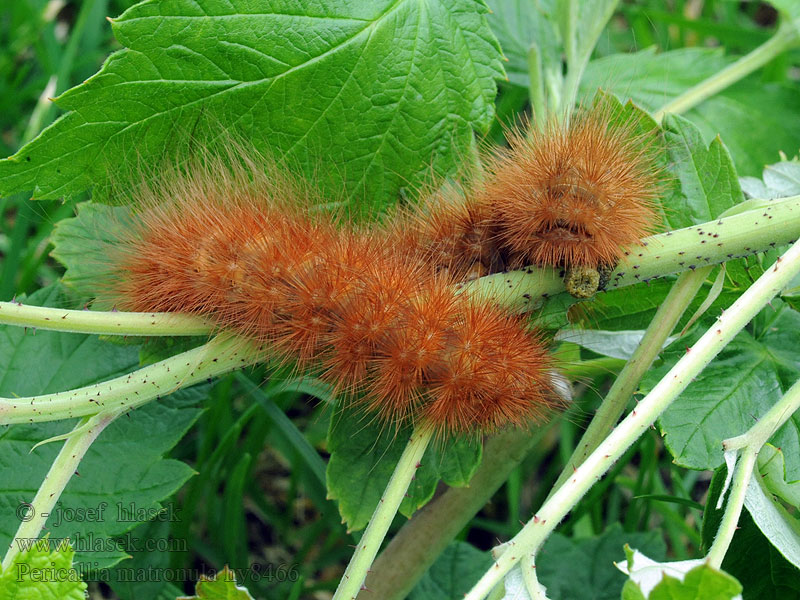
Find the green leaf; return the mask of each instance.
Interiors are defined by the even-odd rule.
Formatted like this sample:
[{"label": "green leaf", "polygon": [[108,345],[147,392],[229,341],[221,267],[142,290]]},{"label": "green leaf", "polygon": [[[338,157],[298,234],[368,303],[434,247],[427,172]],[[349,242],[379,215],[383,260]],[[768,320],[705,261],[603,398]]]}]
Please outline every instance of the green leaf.
[{"label": "green leaf", "polygon": [[195,589],[196,595],[188,597],[182,596],[176,600],[254,600],[246,588],[237,586],[234,573],[226,567],[222,571],[218,572],[214,577],[209,578],[202,576]]},{"label": "green leaf", "polygon": [[[103,574],[108,576],[103,578],[121,600],[173,600],[183,592],[171,582],[165,580],[169,575],[171,553],[167,550],[186,549],[187,545],[183,539],[170,537],[170,523],[162,520],[153,520],[137,526],[128,534],[133,539],[154,541],[154,545],[148,548],[146,543],[140,543],[136,548],[125,548],[132,558],[122,561]],[[136,573],[147,573],[151,575],[143,582],[144,577],[131,577]]]},{"label": "green leaf", "polygon": [[[338,500],[340,513],[350,530],[359,530],[367,524],[400,457],[412,430],[407,427],[395,431],[349,406],[333,416],[329,433],[328,448],[331,454],[327,469],[328,498]],[[433,442],[428,448],[400,507],[400,513],[408,517],[431,499],[440,479],[453,486],[466,485],[480,464],[481,448],[477,443],[450,440]]]},{"label": "green leaf", "polygon": [[77,217],[62,220],[55,224],[51,238],[54,248],[51,254],[67,268],[61,281],[81,297],[93,297],[97,295],[98,287],[111,276],[113,269],[107,254],[110,247],[114,247],[131,221],[131,210],[127,207],[114,207],[95,203],[88,202],[77,205]]},{"label": "green leaf", "polygon": [[708,565],[700,565],[688,572],[683,581],[665,574],[663,581],[657,585],[649,595],[647,600],[732,600],[742,592],[742,585],[730,575],[714,569]]},{"label": "green leaf", "polygon": [[[659,421],[666,445],[679,465],[696,469],[714,469],[723,463],[722,440],[746,432],[765,411],[783,395],[774,363],[765,349],[746,332],[741,332],[690,384],[674,403],[668,408]],[[666,351],[664,363],[646,374],[642,382],[642,389],[650,390],[686,351],[688,342],[680,340]]]},{"label": "green leaf", "polygon": [[631,580],[628,580],[623,587],[622,594],[621,596],[622,600],[646,600],[646,598],[637,584]]},{"label": "green leaf", "polygon": [[682,117],[668,114],[664,120],[664,133],[671,162],[670,171],[679,184],[665,200],[666,219],[671,227],[675,229],[709,221],[744,200],[733,164],[727,150],[719,137],[715,138],[707,148],[697,127]]},{"label": "green leaf", "polygon": [[[743,586],[743,600],[783,600],[800,597],[800,580],[797,569],[788,562],[756,526],[748,511],[742,511],[734,537],[722,563],[722,568],[740,581]],[[716,534],[725,508],[716,509],[717,500],[726,478],[726,467],[722,466],[714,473],[703,517],[702,532],[703,546],[709,548]],[[759,456],[759,471],[761,463]]]},{"label": "green leaf", "polygon": [[649,553],[659,557],[664,556],[666,551],[660,532],[629,533],[624,531],[619,523],[615,523],[600,535],[589,538],[568,538],[560,534],[553,534],[547,541],[537,559],[536,567],[539,580],[547,589],[547,595],[550,600],[570,600],[574,598],[592,598],[596,600],[610,600],[619,598],[626,577],[614,567],[614,562],[623,561],[625,557],[623,548],[626,543],[645,549]]},{"label": "green leaf", "polygon": [[759,451],[758,460],[758,472],[761,476],[763,484],[770,493],[776,495],[789,505],[800,508],[800,481],[786,482],[785,452],[771,444],[767,444]]},{"label": "green leaf", "polygon": [[87,584],[83,582],[79,573],[73,567],[74,550],[67,544],[59,544],[57,548],[51,549],[52,541],[45,539],[20,553],[6,571],[0,573],[0,589],[3,598],[25,600],[85,600]]},{"label": "green leaf", "polygon": [[37,199],[70,196],[95,184],[118,180],[137,164],[153,166],[172,156],[190,133],[194,142],[205,143],[231,128],[261,149],[282,157],[316,179],[333,200],[357,196],[365,206],[375,207],[394,201],[402,187],[421,183],[433,170],[450,173],[474,146],[473,130],[486,133],[494,115],[495,80],[503,76],[499,47],[486,22],[487,7],[478,0],[415,2],[408,0],[380,0],[370,3],[277,1],[264,8],[247,0],[148,0],[134,6],[112,22],[113,32],[125,49],[113,54],[94,77],[56,98],[56,105],[69,112],[8,160],[0,162],[0,194],[32,189]]},{"label": "green leaf", "polygon": [[773,199],[800,195],[800,162],[794,161],[783,161],[763,167],[762,180],[754,177],[741,177],[742,189],[751,197],[765,199]]},{"label": "green leaf", "polygon": [[[766,537],[788,562],[800,570],[800,520],[786,510],[782,504],[774,497],[771,489],[761,475],[761,468],[759,463],[759,467],[750,481],[746,490],[745,505],[754,522]],[[778,487],[783,491],[787,491],[787,486],[783,484]]]},{"label": "green leaf", "polygon": [[[118,542],[109,539],[162,512],[160,501],[176,491],[193,473],[188,466],[176,460],[165,459],[161,456],[174,446],[201,413],[193,407],[205,394],[203,386],[177,392],[162,400],[151,403],[110,424],[88,451],[81,464],[78,475],[71,479],[46,525],[53,539],[70,538],[77,553],[77,561],[98,568],[107,567],[128,556],[124,541]],[[0,396],[24,396],[72,389],[118,376],[138,367],[138,347],[105,343],[94,336],[43,331],[33,333],[17,327],[3,326],[0,330],[0,364],[9,365],[0,378]],[[60,443],[46,444],[30,451],[37,442],[70,431],[73,421],[9,426],[0,437],[0,454],[7,458],[0,465],[0,481],[6,482],[0,490],[0,504],[13,509],[32,499],[60,448]],[[71,301],[59,287],[43,289],[26,299],[27,303],[54,306],[71,306]],[[7,546],[17,529],[19,521],[12,509],[0,515],[0,544]],[[180,518],[169,506],[158,518]]]},{"label": "green leaf", "polygon": [[734,577],[710,567],[703,559],[696,559],[662,562],[654,561],[638,550],[633,550],[627,545],[625,549],[627,560],[626,565],[618,565],[619,569],[631,577],[623,589],[623,598],[637,599],[644,598],[660,600],[733,600],[743,588]]},{"label": "green leaf", "polygon": [[[722,441],[745,432],[774,404],[800,375],[800,362],[796,350],[796,333],[800,327],[800,314],[779,300],[774,300],[754,320],[749,331],[742,331],[690,384],[659,420],[666,444],[678,464],[693,469],[714,469],[723,463]],[[786,477],[789,482],[800,480],[800,414],[795,414],[773,437],[771,442],[786,452]],[[691,339],[683,339],[676,342],[663,353],[663,362],[649,371],[643,379],[641,386],[644,391],[649,391],[691,346]],[[713,326],[714,320],[708,317],[701,328]]]},{"label": "green leaf", "polygon": [[466,542],[456,541],[449,544],[431,567],[419,581],[409,595],[407,600],[450,600],[454,598],[460,598],[466,594],[480,577],[482,573],[490,567],[493,561],[488,552],[481,551]]},{"label": "green leaf", "polygon": [[[754,175],[760,173],[763,165],[774,161],[780,151],[793,156],[797,151],[797,140],[800,136],[800,123],[796,118],[800,105],[800,90],[796,83],[784,84],[764,82],[754,75],[718,93],[683,115],[698,127],[707,143],[719,134],[731,152],[737,169],[741,174]],[[719,49],[687,48],[658,53],[653,47],[631,54],[616,54],[598,59],[590,63],[581,84],[582,94],[589,97],[599,87],[608,89],[625,98],[629,97],[652,112],[659,109],[688,89],[715,74],[732,62]]]},{"label": "green leaf", "polygon": [[[573,328],[568,328],[560,330],[554,338],[558,341],[564,341],[573,343],[605,356],[629,360],[638,346],[644,334],[644,330],[633,330],[609,331]],[[666,344],[672,343],[675,338],[668,338]]]}]

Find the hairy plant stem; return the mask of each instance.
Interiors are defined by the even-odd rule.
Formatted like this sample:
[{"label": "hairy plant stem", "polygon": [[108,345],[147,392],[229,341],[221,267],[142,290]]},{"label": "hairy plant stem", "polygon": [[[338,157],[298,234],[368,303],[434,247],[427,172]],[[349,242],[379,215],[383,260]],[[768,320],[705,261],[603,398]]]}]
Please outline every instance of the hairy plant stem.
[{"label": "hairy plant stem", "polygon": [[620,418],[644,375],[660,352],[665,342],[705,280],[712,267],[708,266],[681,274],[650,323],[639,345],[614,382],[594,416],[553,488],[552,495],[585,459],[605,438]]},{"label": "hairy plant stem", "polygon": [[800,409],[800,380],[789,389],[779,401],[764,414],[754,426],[744,434],[722,441],[726,454],[741,451],[736,462],[731,487],[723,516],[713,543],[707,555],[708,562],[716,568],[720,568],[737,528],[748,486],[753,475],[759,453],[761,449],[778,429]]},{"label": "hairy plant stem", "polygon": [[0,302],[0,324],[22,326],[37,329],[76,333],[133,336],[180,336],[209,335],[214,329],[213,325],[205,319],[178,313],[138,313],[132,312],[73,310],[26,305],[16,302]]},{"label": "hairy plant stem", "polygon": [[482,463],[466,487],[451,488],[416,512],[392,539],[374,563],[368,574],[365,585],[366,589],[359,595],[358,600],[402,600],[408,595],[418,580],[435,561],[448,544],[469,522],[508,478],[509,474],[544,436],[557,421],[552,421],[534,432],[514,429],[500,432],[486,441]]},{"label": "hairy plant stem", "polygon": [[800,380],[787,391],[781,399],[763,415],[753,427],[744,434],[723,441],[723,446],[726,451],[733,451],[749,447],[762,447],[772,436],[800,407]]},{"label": "hairy plant stem", "polygon": [[744,78],[784,52],[800,43],[800,24],[790,21],[786,21],[779,27],[774,36],[760,46],[716,74],[689,89],[654,113],[654,119],[660,122],[666,113],[683,113],[693,108],[708,98]]},{"label": "hairy plant stem", "polygon": [[39,396],[15,398],[0,398],[0,424],[9,424],[51,421],[85,416],[112,410],[130,410],[157,398],[167,395],[178,389],[257,362],[264,354],[241,339],[217,337],[204,345],[108,381],[69,391]]},{"label": "hairy plant stem", "polygon": [[359,541],[355,551],[334,595],[332,600],[355,600],[364,583],[369,569],[393,520],[410,484],[414,477],[433,434],[433,429],[424,425],[415,428],[397,464],[383,495],[379,501],[366,529]]},{"label": "hairy plant stem", "polygon": [[676,398],[702,370],[769,301],[800,272],[800,241],[796,243],[743,294],[675,365],[637,406],[611,433],[573,474],[540,509],[534,516],[509,543],[509,547],[466,596],[464,600],[482,600],[522,557],[528,557],[539,548],[550,533],[592,486]]},{"label": "hairy plant stem", "polygon": [[709,564],[716,569],[720,569],[723,560],[735,533],[744,503],[747,488],[756,465],[758,450],[748,446],[742,453],[736,462],[735,471],[725,510],[714,541],[706,557]]},{"label": "hairy plant stem", "polygon": [[18,529],[9,546],[2,563],[2,571],[9,569],[26,543],[37,538],[66,486],[90,446],[109,423],[125,411],[117,410],[110,410],[82,419],[75,427],[72,433],[66,440],[33,499],[27,507],[27,516],[18,511],[18,515],[22,520]]},{"label": "hairy plant stem", "polygon": [[[721,262],[790,242],[800,237],[800,195],[768,203],[764,206],[703,224],[645,238],[640,247],[632,247],[613,272],[607,287],[611,289],[644,281],[658,276]],[[262,353],[241,340],[218,340],[144,368],[132,374],[81,389],[36,397],[0,400],[0,424],[55,420],[93,414],[107,408],[126,406],[132,408],[184,386],[256,362]],[[463,286],[463,292],[477,294],[522,312],[537,309],[552,295],[564,292],[563,280],[556,270],[530,268],[525,271],[494,274]],[[70,331],[101,333],[119,333],[121,312],[91,313],[72,311],[77,313],[69,326]],[[27,315],[40,327],[58,329],[70,318],[62,319],[66,311],[12,304],[14,308],[9,319],[16,325],[30,325]],[[135,318],[147,323],[160,323],[159,327],[179,315],[164,313]],[[77,318],[83,314],[95,314],[91,323],[81,322]],[[0,304],[0,323],[8,306]],[[144,325],[142,333],[150,332],[156,326]]]},{"label": "hairy plant stem", "polygon": [[[695,226],[651,236],[642,240],[642,246],[632,247],[611,275],[607,290],[630,285],[672,273],[690,270],[766,250],[778,245],[789,243],[800,237],[800,195],[769,202],[757,208]],[[195,317],[173,313],[130,313],[69,310],[23,305],[16,302],[0,302],[0,323],[49,330],[111,335],[203,335],[213,330],[213,325],[208,321]],[[478,294],[522,312],[537,310],[549,298],[564,291],[564,281],[557,269],[530,267],[525,270],[491,275],[462,286],[465,292]]]},{"label": "hairy plant stem", "polygon": [[[763,204],[757,208],[701,224],[648,237],[642,240],[642,245],[630,248],[611,274],[606,289],[610,290],[642,282],[671,273],[681,272],[719,263],[793,242],[800,236],[800,195]],[[520,312],[530,312],[541,308],[549,298],[564,291],[563,279],[556,270],[530,267],[526,270],[495,274],[473,281],[463,287],[466,291],[484,296]]]}]

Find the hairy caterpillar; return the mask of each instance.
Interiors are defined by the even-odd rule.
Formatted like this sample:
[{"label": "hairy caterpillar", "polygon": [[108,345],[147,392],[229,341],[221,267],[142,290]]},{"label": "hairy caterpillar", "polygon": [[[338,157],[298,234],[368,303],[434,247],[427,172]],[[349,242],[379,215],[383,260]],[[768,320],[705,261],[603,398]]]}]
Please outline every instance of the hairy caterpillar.
[{"label": "hairy caterpillar", "polygon": [[594,290],[598,287],[600,275],[612,268],[623,254],[624,249],[655,229],[657,218],[655,203],[658,195],[660,175],[651,134],[642,132],[641,117],[620,120],[608,103],[597,102],[573,112],[567,122],[552,120],[528,131],[514,130],[509,132],[509,149],[494,151],[485,158],[484,172],[466,188],[463,199],[453,188],[444,188],[428,199],[410,219],[412,234],[432,261],[444,269],[463,277],[472,277],[531,264],[563,267],[574,281],[589,277],[588,273],[595,271]]},{"label": "hairy caterpillar", "polygon": [[155,184],[142,186],[137,193],[134,224],[107,254],[116,274],[105,286],[100,298],[128,311],[175,311],[204,315],[214,320],[222,330],[231,331],[297,363],[299,368],[313,370],[385,423],[428,421],[438,434],[482,433],[510,424],[519,426],[540,418],[558,402],[550,390],[551,359],[539,335],[500,308],[455,292],[453,275],[439,271],[413,248],[397,243],[397,237],[379,229],[360,229],[312,209],[312,194],[262,162],[230,155],[224,159],[206,155],[181,169],[168,169]]}]

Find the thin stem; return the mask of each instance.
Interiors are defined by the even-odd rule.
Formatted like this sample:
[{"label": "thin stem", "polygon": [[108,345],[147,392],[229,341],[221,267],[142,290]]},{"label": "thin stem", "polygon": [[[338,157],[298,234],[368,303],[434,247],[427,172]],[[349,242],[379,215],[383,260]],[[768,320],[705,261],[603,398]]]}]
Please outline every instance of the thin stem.
[{"label": "thin stem", "polygon": [[124,411],[117,410],[104,412],[84,419],[75,426],[73,433],[65,442],[49,470],[32,501],[27,507],[27,514],[18,516],[24,517],[15,535],[12,539],[2,563],[2,570],[6,572],[27,541],[37,539],[55,505],[88,449],[105,427]]},{"label": "thin stem", "polygon": [[783,396],[759,421],[744,434],[724,441],[723,446],[727,453],[743,449],[736,463],[733,482],[723,516],[714,541],[707,555],[708,562],[716,568],[720,568],[735,533],[745,500],[747,489],[753,474],[759,452],[776,431],[800,408],[800,381],[797,381]]},{"label": "thin stem", "polygon": [[433,434],[433,429],[424,425],[415,429],[400,459],[363,535],[359,542],[332,600],[355,600],[365,580],[367,572],[373,561],[405,495],[414,477]]},{"label": "thin stem", "polygon": [[706,558],[710,565],[716,569],[720,568],[735,533],[744,503],[747,489],[757,460],[758,448],[748,447],[741,455],[736,464],[734,477],[725,511],[714,541]]},{"label": "thin stem", "polygon": [[705,280],[712,267],[706,267],[683,273],[672,287],[667,297],[659,307],[653,319],[650,323],[639,345],[614,382],[554,486],[553,491],[558,488],[605,438],[619,419],[642,378],[660,352],[666,340],[693,299]]},{"label": "thin stem", "polygon": [[763,44],[713,76],[689,89],[654,113],[654,119],[660,123],[666,113],[684,113],[720,91],[739,81],[764,65],[777,56],[796,45],[800,40],[800,26],[788,20],[780,26],[774,36]]},{"label": "thin stem", "polygon": [[209,321],[185,314],[167,313],[107,312],[83,310],[72,310],[26,305],[16,302],[0,302],[0,324],[29,327],[37,329],[89,334],[140,336],[182,336],[207,335],[213,331],[213,326]]},{"label": "thin stem", "polygon": [[547,119],[547,110],[545,105],[544,82],[542,61],[540,49],[534,41],[530,46],[528,51],[529,95],[532,108],[532,119],[533,125],[537,128],[543,127]]},{"label": "thin stem", "polygon": [[448,544],[469,522],[508,478],[510,473],[541,440],[557,421],[553,420],[533,432],[515,429],[501,432],[487,441],[480,466],[467,487],[451,488],[416,512],[392,539],[370,569],[365,585],[369,592],[364,591],[357,600],[403,600]]},{"label": "thin stem", "polygon": [[549,534],[592,486],[676,398],[702,370],[768,302],[800,272],[800,241],[796,243],[742,295],[674,366],[636,407],[611,433],[548,501],[541,508],[509,544],[513,547],[502,555],[466,596],[466,600],[482,600],[520,559],[538,549]]},{"label": "thin stem", "polygon": [[0,424],[8,424],[51,421],[90,415],[111,410],[130,410],[159,397],[165,396],[177,389],[215,377],[229,371],[257,362],[261,355],[259,351],[241,340],[232,338],[216,338],[204,345],[108,381],[73,390],[34,397],[12,398],[0,398]]},{"label": "thin stem", "polygon": [[[565,48],[568,68],[564,82],[564,91],[562,97],[561,111],[565,118],[569,115],[576,101],[579,85],[590,58],[600,36],[613,15],[619,0],[595,0],[591,3],[580,3],[595,10],[597,5],[603,2],[602,13],[587,22],[582,22],[578,28],[580,6],[577,0],[568,0]],[[579,33],[585,37],[579,42],[577,38]]]},{"label": "thin stem", "polygon": [[794,384],[774,406],[769,409],[749,431],[744,434],[724,441],[723,445],[726,451],[736,450],[748,447],[755,447],[759,450],[785,422],[800,408],[800,380]]}]

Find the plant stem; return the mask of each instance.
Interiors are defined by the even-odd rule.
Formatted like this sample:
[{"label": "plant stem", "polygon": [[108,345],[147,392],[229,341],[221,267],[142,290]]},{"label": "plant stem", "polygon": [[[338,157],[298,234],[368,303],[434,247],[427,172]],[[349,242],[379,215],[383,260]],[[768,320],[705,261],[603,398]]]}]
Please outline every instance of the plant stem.
[{"label": "plant stem", "polygon": [[388,484],[353,555],[332,600],[354,600],[361,589],[369,569],[393,520],[410,484],[414,477],[433,434],[433,429],[424,425],[415,428],[407,445],[397,464]]},{"label": "plant stem", "polygon": [[659,307],[633,355],[625,365],[610,389],[554,486],[553,490],[557,490],[590,453],[594,451],[611,430],[619,419],[643,376],[660,352],[666,340],[702,285],[712,266],[683,273],[672,287],[667,297]]},{"label": "plant stem", "polygon": [[[599,38],[615,10],[619,0],[594,0],[590,3],[579,3],[575,0],[567,0],[566,15],[567,21],[564,33],[565,39],[565,49],[568,67],[564,83],[561,109],[566,118],[575,104],[580,81]],[[598,5],[602,5],[602,12],[588,22],[579,23],[581,6],[590,6],[595,10]],[[585,36],[579,42],[577,38],[579,34]]]},{"label": "plant stem", "polygon": [[192,316],[175,313],[163,313],[107,312],[83,310],[72,310],[26,305],[16,302],[0,302],[0,324],[14,325],[46,330],[90,334],[137,336],[180,336],[207,335],[213,331],[213,326],[209,321]]},{"label": "plant stem", "polygon": [[366,587],[370,591],[361,593],[358,600],[403,600],[452,539],[462,530],[508,478],[510,473],[551,428],[558,421],[554,420],[533,432],[515,429],[501,432],[486,442],[481,465],[466,487],[451,488],[416,512],[392,539],[374,563],[367,576]]},{"label": "plant stem", "polygon": [[720,568],[737,528],[742,508],[745,502],[746,491],[751,480],[760,450],[772,436],[800,407],[800,381],[797,381],[783,396],[759,421],[744,434],[728,439],[723,442],[726,453],[743,450],[736,463],[733,481],[724,513],[715,538],[707,556],[709,563],[716,568]]},{"label": "plant stem", "polygon": [[[631,247],[611,275],[607,290],[647,281],[659,276],[719,263],[793,242],[800,236],[800,195],[771,202],[760,208],[739,213],[698,225],[656,235],[644,239],[641,246]],[[556,270],[530,267],[526,270],[494,274],[469,283],[462,288],[469,292],[481,295],[521,312],[536,310],[550,297],[564,291],[563,279]]]},{"label": "plant stem", "polygon": [[780,26],[774,36],[763,44],[713,76],[689,89],[657,111],[653,116],[656,121],[660,123],[666,113],[684,113],[715,94],[742,79],[761,67],[777,56],[796,45],[800,40],[800,27],[791,21],[787,21]]},{"label": "plant stem", "polygon": [[130,410],[159,397],[165,396],[177,389],[212,378],[229,371],[257,362],[261,355],[259,351],[240,339],[230,338],[215,338],[206,344],[114,379],[74,390],[34,397],[14,398],[0,398],[0,424],[9,424],[50,421],[85,416],[113,410]]},{"label": "plant stem", "polygon": [[547,120],[547,110],[545,104],[544,81],[542,61],[540,49],[535,41],[530,46],[528,52],[529,94],[532,110],[532,122],[535,128],[543,128]]},{"label": "plant stem", "polygon": [[706,558],[710,565],[719,570],[735,533],[744,503],[747,488],[751,478],[758,454],[758,448],[748,447],[740,456],[735,467],[735,473],[724,514],[713,543]]},{"label": "plant stem", "polygon": [[[124,411],[106,411],[84,419],[75,426],[73,433],[65,442],[45,477],[34,498],[27,508],[30,520],[23,519],[15,535],[12,539],[2,563],[2,570],[6,571],[11,565],[25,543],[29,540],[37,539],[55,505],[86,452],[105,427]],[[18,516],[24,517],[18,511]]]},{"label": "plant stem", "polygon": [[676,398],[702,370],[768,302],[800,272],[800,241],[796,243],[719,317],[717,321],[675,365],[637,406],[611,433],[548,501],[541,508],[510,543],[513,547],[502,555],[466,596],[466,600],[482,600],[520,559],[538,549],[549,534],[592,486]]},{"label": "plant stem", "polygon": [[794,384],[774,406],[770,408],[748,432],[724,441],[723,445],[726,451],[736,450],[748,447],[756,447],[760,449],[772,436],[800,407],[800,380]]},{"label": "plant stem", "polygon": [[[717,263],[769,249],[775,246],[792,242],[800,236],[800,195],[767,203],[757,208],[695,226],[651,236],[642,240],[642,246],[631,247],[612,274],[607,289],[636,284],[653,278]],[[1,302],[0,307],[0,323],[80,333],[115,335],[200,335],[209,333],[214,328],[210,322],[189,316],[172,313],[131,313],[67,310],[23,305],[13,302]],[[564,292],[564,281],[557,269],[530,267],[525,270],[491,275],[462,286],[465,291],[483,296],[521,312],[538,309],[548,297]]]}]

